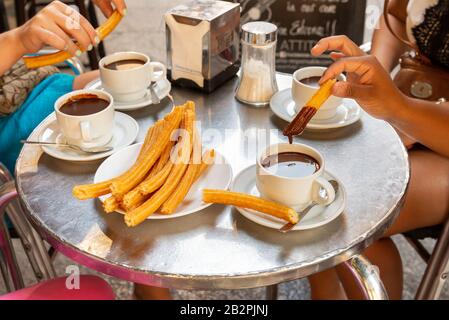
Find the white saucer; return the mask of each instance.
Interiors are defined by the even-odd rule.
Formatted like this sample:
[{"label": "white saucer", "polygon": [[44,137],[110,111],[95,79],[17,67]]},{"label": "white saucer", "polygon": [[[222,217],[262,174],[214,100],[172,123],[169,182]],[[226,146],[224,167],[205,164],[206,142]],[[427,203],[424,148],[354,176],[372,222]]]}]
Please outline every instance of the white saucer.
[{"label": "white saucer", "polygon": [[[312,229],[328,224],[339,216],[343,211],[346,205],[346,193],[343,185],[337,178],[328,172],[324,172],[324,178],[328,180],[336,180],[340,186],[333,203],[327,207],[317,206],[312,209],[307,216],[292,229],[296,231]],[[241,171],[234,180],[231,190],[237,192],[249,194],[256,196],[261,196],[256,186],[256,164]],[[279,229],[287,223],[286,221],[252,210],[236,207],[237,210],[245,217],[254,222],[263,226],[275,229]]]},{"label": "white saucer", "polygon": [[[118,150],[133,143],[138,135],[139,129],[138,123],[131,117],[123,113],[115,112],[115,126],[113,132],[113,139],[106,145],[114,148],[111,151],[97,154],[89,154],[62,147],[42,146],[43,151],[52,157],[63,160],[80,162],[98,160],[109,156]],[[56,121],[56,117],[54,113],[45,120],[49,124],[43,128],[39,135],[39,141],[44,142],[53,142],[65,143],[65,139],[60,131]]]},{"label": "white saucer", "polygon": [[[211,205],[202,202],[202,189],[218,189],[227,190],[231,183],[233,175],[232,169],[225,157],[216,151],[215,154],[215,161],[191,188],[189,192],[183,201],[173,214],[169,215],[165,215],[156,213],[146,219],[168,219],[175,218],[191,214],[202,210]],[[94,178],[94,183],[104,181],[118,176],[128,170],[134,164],[143,143],[138,143],[121,150],[108,158],[98,168]],[[98,198],[103,202],[110,196],[106,195]]]},{"label": "white saucer", "polygon": [[[307,126],[307,129],[316,130],[321,130],[334,129],[349,126],[360,120],[362,114],[362,110],[358,104],[352,99],[344,99],[342,105],[339,106],[337,110],[337,114],[333,117],[329,119],[323,120],[312,119]],[[295,103],[292,99],[291,94],[291,89],[286,89],[276,93],[272,98],[270,102],[270,106],[273,112],[279,117],[287,122],[291,122],[297,114],[295,110]]]},{"label": "white saucer", "polygon": [[[131,102],[121,102],[115,101],[114,106],[115,110],[122,111],[130,111],[142,108],[148,106],[152,105],[152,99],[150,90],[148,89],[145,96],[141,99]],[[156,86],[154,88],[156,94],[160,100],[164,99],[170,93],[171,89],[171,83],[167,79],[163,79],[156,82]],[[104,90],[101,83],[101,81],[98,77],[98,79],[92,81],[85,86],[85,89],[91,89]]]}]

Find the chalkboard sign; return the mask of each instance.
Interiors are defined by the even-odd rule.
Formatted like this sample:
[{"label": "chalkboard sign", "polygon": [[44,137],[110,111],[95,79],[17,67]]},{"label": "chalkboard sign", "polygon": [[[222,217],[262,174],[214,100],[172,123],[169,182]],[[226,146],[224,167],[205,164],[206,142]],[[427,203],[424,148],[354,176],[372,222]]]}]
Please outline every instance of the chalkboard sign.
[{"label": "chalkboard sign", "polygon": [[290,73],[301,67],[315,65],[328,66],[331,62],[328,56],[314,57],[310,56],[310,50],[318,40],[324,37],[341,34],[345,34],[358,44],[362,44],[364,32],[366,0],[240,0],[228,0],[235,2],[240,2],[242,8],[241,23],[256,21],[268,21],[278,25],[278,41],[276,65],[277,70]]}]

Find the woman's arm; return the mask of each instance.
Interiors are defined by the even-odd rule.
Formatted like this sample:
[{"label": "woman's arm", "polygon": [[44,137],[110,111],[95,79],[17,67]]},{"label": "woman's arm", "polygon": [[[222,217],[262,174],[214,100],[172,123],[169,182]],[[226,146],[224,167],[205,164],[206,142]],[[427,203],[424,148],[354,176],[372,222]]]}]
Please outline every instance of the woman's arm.
[{"label": "woman's arm", "polygon": [[443,155],[449,157],[449,104],[442,104],[438,105],[434,103],[410,98],[404,95],[394,84],[390,76],[375,57],[371,55],[365,55],[359,51],[358,46],[345,36],[337,36],[320,40],[316,47],[312,50],[312,54],[319,55],[328,50],[336,50],[340,52],[337,61],[331,65],[321,79],[321,83],[332,78],[336,78],[340,73],[347,72],[350,76],[347,82],[339,82],[334,85],[333,92],[335,96],[355,99],[363,108],[367,112],[374,117],[387,121],[398,129],[434,151]]},{"label": "woman's arm", "polygon": [[409,136],[430,149],[449,158],[449,103],[436,104],[431,102],[405,97],[402,105],[397,107],[389,118],[389,122],[394,126]]},{"label": "woman's arm", "polygon": [[[79,56],[82,51],[91,50],[93,46],[99,43],[99,39],[95,30],[87,20],[75,10],[59,1],[53,1],[32,18],[23,25],[10,31],[0,34],[0,70],[0,75],[4,74],[11,67],[25,54],[38,52],[43,46],[48,45],[59,50],[63,50],[68,52],[74,56]],[[95,3],[108,17],[115,8],[124,16],[126,12],[126,5],[124,0],[94,0]]]},{"label": "woman's arm", "polygon": [[[390,73],[398,63],[400,56],[406,51],[407,47],[394,36],[388,29],[385,22],[384,15],[381,15],[379,29],[376,29],[373,35],[372,48],[372,53],[379,61],[384,68]],[[408,0],[391,0],[388,10],[389,12],[389,21],[395,33],[405,39],[407,39],[407,35],[405,26],[406,24]]]},{"label": "woman's arm", "polygon": [[0,48],[3,48],[0,51],[0,76],[13,66],[25,53],[18,39],[16,29],[0,34]]}]

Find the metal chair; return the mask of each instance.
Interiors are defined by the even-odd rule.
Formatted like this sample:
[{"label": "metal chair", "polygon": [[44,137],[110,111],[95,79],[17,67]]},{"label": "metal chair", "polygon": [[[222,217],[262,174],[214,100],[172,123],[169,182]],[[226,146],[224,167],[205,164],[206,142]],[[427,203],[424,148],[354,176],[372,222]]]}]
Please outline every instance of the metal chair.
[{"label": "metal chair", "polygon": [[[39,281],[54,278],[56,274],[51,261],[54,252],[53,248],[47,249],[41,237],[31,225],[27,219],[24,211],[17,194],[13,177],[6,167],[0,161],[0,273],[5,280],[6,288],[9,292],[23,288],[24,284],[14,251],[12,246],[10,232],[5,223],[5,215],[9,218],[17,235],[21,240],[23,247],[28,258],[36,278]],[[75,57],[65,61],[64,65],[70,68],[77,75],[83,73],[84,69],[81,61]],[[53,50],[42,50],[38,53],[43,54],[51,52]]]},{"label": "metal chair", "polygon": [[[439,298],[449,273],[449,218],[444,225],[431,228],[427,228],[404,234],[404,236],[421,257],[427,264],[427,266],[421,281],[415,297],[416,300],[435,300]],[[434,238],[438,240],[432,252],[429,252],[420,241],[426,238]],[[439,236],[434,235],[437,233]]]},{"label": "metal chair", "polygon": [[[18,27],[24,23],[29,19],[35,15],[39,8],[46,6],[46,5],[52,1],[46,0],[15,0],[15,4],[16,20]],[[98,20],[95,9],[95,5],[91,1],[81,0],[70,0],[66,1],[62,1],[68,4],[77,6],[81,15],[85,16],[91,23],[94,28],[99,26]],[[92,70],[97,69],[99,60],[106,55],[104,45],[105,44],[101,43],[91,51],[87,52],[89,60],[89,65]]]},{"label": "metal chair", "polygon": [[23,280],[12,245],[10,233],[5,221],[5,217],[8,216],[21,242],[37,280],[40,281],[53,278],[56,276],[51,260],[46,247],[42,239],[28,221],[21,205],[19,201],[13,178],[7,169],[0,163],[0,193],[0,268],[8,292],[24,288],[24,284]]}]

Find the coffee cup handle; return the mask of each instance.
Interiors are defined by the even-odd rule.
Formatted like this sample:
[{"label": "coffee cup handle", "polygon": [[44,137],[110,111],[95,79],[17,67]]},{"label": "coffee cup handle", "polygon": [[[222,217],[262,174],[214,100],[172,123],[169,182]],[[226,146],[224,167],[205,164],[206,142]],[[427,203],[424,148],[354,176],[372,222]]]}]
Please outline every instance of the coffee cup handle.
[{"label": "coffee cup handle", "polygon": [[330,204],[335,200],[336,196],[335,191],[330,182],[322,177],[319,177],[315,179],[313,196],[315,201],[316,200],[320,199],[318,194],[321,188],[325,189],[328,195],[328,199],[326,203],[320,203],[323,200],[319,201],[316,202],[318,202],[323,205],[328,205]]},{"label": "coffee cup handle", "polygon": [[84,122],[80,122],[80,126],[81,134],[83,141],[84,141],[88,142],[92,140],[90,126],[90,122],[86,121],[82,121]]},{"label": "coffee cup handle", "polygon": [[167,71],[165,65],[159,62],[151,62],[150,64],[152,68],[151,79],[152,82],[155,82],[166,78],[166,75]]}]

